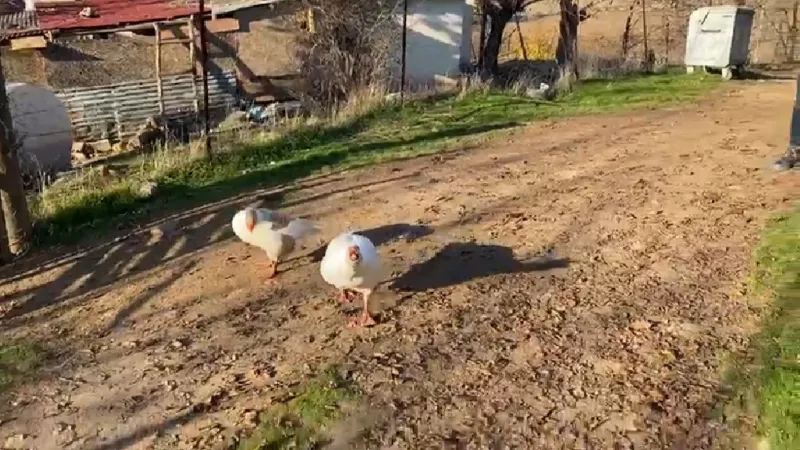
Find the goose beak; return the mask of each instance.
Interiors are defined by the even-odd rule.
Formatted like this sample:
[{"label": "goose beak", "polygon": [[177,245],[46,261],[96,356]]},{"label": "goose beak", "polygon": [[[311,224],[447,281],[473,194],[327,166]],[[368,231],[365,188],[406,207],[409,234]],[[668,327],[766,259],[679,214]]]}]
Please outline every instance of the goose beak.
[{"label": "goose beak", "polygon": [[245,222],[247,229],[251,232],[252,232],[256,224],[256,216],[254,211],[247,211],[246,214]]},{"label": "goose beak", "polygon": [[348,255],[350,260],[354,262],[356,262],[360,261],[361,257],[360,250],[357,246],[353,246],[348,249]]}]

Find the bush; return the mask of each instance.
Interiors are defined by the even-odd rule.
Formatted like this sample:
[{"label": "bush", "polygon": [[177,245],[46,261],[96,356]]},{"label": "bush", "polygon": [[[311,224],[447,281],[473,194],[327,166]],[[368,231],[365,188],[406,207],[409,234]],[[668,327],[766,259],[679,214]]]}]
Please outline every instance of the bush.
[{"label": "bush", "polygon": [[302,36],[297,56],[301,71],[307,78],[306,102],[314,109],[328,113],[340,108],[343,102],[366,91],[376,94],[384,93],[388,87],[400,27],[395,15],[398,2],[390,0],[302,0],[305,7],[311,12],[307,32]]}]

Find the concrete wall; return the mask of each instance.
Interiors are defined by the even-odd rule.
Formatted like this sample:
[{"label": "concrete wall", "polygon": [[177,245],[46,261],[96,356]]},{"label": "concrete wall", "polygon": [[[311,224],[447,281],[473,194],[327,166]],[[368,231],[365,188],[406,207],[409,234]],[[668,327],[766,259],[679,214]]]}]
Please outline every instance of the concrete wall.
[{"label": "concrete wall", "polygon": [[433,81],[436,76],[455,76],[459,74],[463,65],[469,63],[471,58],[472,0],[410,0],[407,22],[407,77],[415,82],[422,83]]}]

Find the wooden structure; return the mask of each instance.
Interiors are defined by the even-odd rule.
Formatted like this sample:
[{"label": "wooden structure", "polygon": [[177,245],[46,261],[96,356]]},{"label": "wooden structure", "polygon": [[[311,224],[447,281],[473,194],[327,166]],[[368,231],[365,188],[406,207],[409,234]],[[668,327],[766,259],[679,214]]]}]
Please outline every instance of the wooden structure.
[{"label": "wooden structure", "polygon": [[[204,130],[207,137],[209,130],[209,93],[206,32],[221,33],[240,31],[239,21],[234,18],[218,18],[206,9],[204,0],[189,0],[180,4],[169,0],[149,0],[145,6],[126,0],[87,0],[80,3],[83,8],[97,10],[88,16],[70,4],[43,4],[32,11],[16,11],[0,15],[0,42],[6,42],[11,51],[46,49],[55,37],[76,37],[86,35],[124,33],[146,33],[153,30],[155,93],[158,112],[150,116],[176,116],[175,104],[184,104],[185,99],[178,90],[187,88],[191,94],[191,106],[194,114],[199,114],[201,109],[199,98],[197,60],[200,59],[205,118]],[[147,80],[139,80],[82,88],[58,89],[58,96],[68,104],[73,121],[75,138],[105,140],[112,136],[120,140],[131,133],[129,122],[134,119],[146,121],[148,117],[141,117],[152,105]],[[168,76],[170,85],[166,86],[162,68],[162,46],[174,44],[188,45],[187,57],[191,70],[188,76]],[[236,85],[236,76],[226,70],[215,75],[213,96],[217,106],[231,99],[226,86]],[[86,129],[89,125],[98,126],[97,120],[102,117],[115,125],[112,133],[104,129],[101,136],[93,129]],[[132,95],[131,99],[123,100],[122,95]]]}]

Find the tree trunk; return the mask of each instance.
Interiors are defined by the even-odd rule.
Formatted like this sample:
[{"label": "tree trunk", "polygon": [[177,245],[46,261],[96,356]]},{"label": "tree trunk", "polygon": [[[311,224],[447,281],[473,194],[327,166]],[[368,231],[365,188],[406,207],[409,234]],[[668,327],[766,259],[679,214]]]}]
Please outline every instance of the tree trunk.
[{"label": "tree trunk", "polygon": [[478,67],[483,70],[484,64],[483,64],[485,52],[486,34],[487,19],[486,6],[486,0],[484,0],[480,7],[480,13],[481,17],[479,33],[479,44]]},{"label": "tree trunk", "polygon": [[513,16],[513,12],[509,10],[494,10],[488,9],[487,14],[490,20],[490,26],[489,31],[484,49],[484,54],[482,59],[483,65],[480,70],[484,73],[489,73],[496,76],[499,72],[499,66],[498,61],[504,30],[506,26]]},{"label": "tree trunk", "polygon": [[559,70],[559,77],[558,84],[560,89],[570,91],[578,76],[578,71],[576,58],[577,42],[577,34],[579,18],[577,3],[573,0],[559,0],[560,6],[559,40],[556,51],[556,58]]},{"label": "tree trunk", "polygon": [[13,254],[11,252],[8,244],[8,240],[6,231],[3,210],[3,208],[0,204],[0,265],[10,262],[13,258]]},{"label": "tree trunk", "polygon": [[5,85],[2,63],[0,60],[0,200],[2,204],[5,227],[10,251],[15,254],[20,254],[27,250],[30,242],[31,234],[31,223],[23,188],[18,158],[18,147],[13,128],[13,123]]}]

